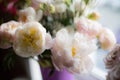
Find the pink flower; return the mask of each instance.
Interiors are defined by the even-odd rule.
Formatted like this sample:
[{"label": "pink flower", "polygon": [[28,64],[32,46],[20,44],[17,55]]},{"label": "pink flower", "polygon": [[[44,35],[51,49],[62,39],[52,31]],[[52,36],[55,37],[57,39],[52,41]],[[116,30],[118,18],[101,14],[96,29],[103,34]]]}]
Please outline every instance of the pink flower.
[{"label": "pink flower", "polygon": [[14,34],[16,30],[16,28],[21,24],[19,23],[14,21],[10,21],[10,22],[5,23],[0,26],[0,48],[7,49],[5,48],[10,48],[11,47],[14,40]]},{"label": "pink flower", "polygon": [[116,39],[113,32],[107,28],[103,28],[103,29],[98,37],[99,42],[100,40],[101,48],[106,49],[111,49],[116,43]]},{"label": "pink flower", "polygon": [[89,40],[89,38],[83,34],[77,33],[79,32],[74,33],[70,33],[69,31],[65,29],[62,29],[58,31],[55,38],[54,37],[54,41],[52,49],[51,48],[52,54],[52,60],[54,65],[57,70],[61,70],[65,68],[69,71],[73,73],[75,72],[76,73],[86,73],[90,71],[92,67],[92,64],[90,59],[88,55],[97,49],[96,42],[93,40]]},{"label": "pink flower", "polygon": [[76,27],[79,32],[87,35],[91,38],[96,38],[100,41],[101,47],[101,48],[105,49],[109,49],[113,47],[116,42],[116,40],[113,32],[110,30],[106,28],[103,28],[100,24],[95,21],[89,20],[85,18],[77,19],[76,17],[75,21]]},{"label": "pink flower", "polygon": [[16,15],[17,9],[15,5],[16,4],[18,0],[8,0],[6,4],[3,4],[7,1],[1,1],[0,4],[0,8],[3,13],[7,13],[5,12],[12,14],[12,15]]},{"label": "pink flower", "polygon": [[19,0],[13,0],[15,1],[11,1],[7,6],[7,11],[14,15],[16,15],[17,9],[15,6],[15,3]]},{"label": "pink flower", "polygon": [[76,17],[75,22],[75,24],[78,31],[78,32],[83,33],[87,35],[92,38],[94,38],[98,37],[102,29],[101,23],[100,25],[98,22],[90,20],[86,18],[82,18],[78,19]]}]

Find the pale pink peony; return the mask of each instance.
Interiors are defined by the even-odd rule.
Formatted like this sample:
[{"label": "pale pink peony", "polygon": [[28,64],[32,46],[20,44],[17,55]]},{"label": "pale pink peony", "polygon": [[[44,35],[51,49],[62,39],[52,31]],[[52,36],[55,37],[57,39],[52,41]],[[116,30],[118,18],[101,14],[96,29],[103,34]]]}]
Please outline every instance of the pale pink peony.
[{"label": "pale pink peony", "polygon": [[76,27],[79,32],[87,35],[91,38],[97,38],[99,41],[101,45],[101,48],[105,49],[109,49],[113,47],[116,42],[116,40],[113,32],[110,30],[106,28],[103,28],[100,24],[95,21],[89,20],[85,18],[79,18],[81,19],[77,18],[75,20]]},{"label": "pale pink peony", "polygon": [[[77,32],[78,33],[69,33],[66,29],[62,29],[58,31],[54,40],[53,46],[51,50],[52,52],[52,57],[53,63],[54,65],[57,70],[61,70],[65,68],[69,71],[74,73],[75,72],[79,73],[84,72],[88,72],[91,70],[88,67],[88,62],[87,62],[89,58],[88,59],[88,55],[97,49],[96,42],[93,40],[89,40],[89,38],[86,38],[88,37],[84,35]],[[92,65],[91,62],[90,64]]]},{"label": "pale pink peony", "polygon": [[98,37],[101,32],[103,28],[104,27],[100,26],[102,25],[97,22],[92,20],[90,20],[86,18],[75,18],[75,24],[78,31],[79,32],[87,35],[92,38],[94,38]]},{"label": "pale pink peony", "polygon": [[3,23],[0,27],[0,48],[6,49],[11,47],[13,43],[14,39],[14,35],[16,30],[20,25],[21,24],[15,21],[10,21],[6,23]]},{"label": "pale pink peony", "polygon": [[[16,30],[15,36],[15,40],[14,45],[13,47],[17,55],[24,57],[28,57],[38,55],[42,53],[47,47],[48,50],[51,46],[49,44],[51,44],[51,39],[50,35],[48,36],[47,37],[46,30],[40,23],[36,22],[28,22],[26,23],[21,27]],[[48,40],[49,46],[46,46],[46,39]]]},{"label": "pale pink peony", "polygon": [[108,50],[112,48],[116,43],[116,39],[113,32],[107,28],[103,28],[103,29],[98,37],[98,39],[101,45],[101,48],[105,49],[109,49]]}]

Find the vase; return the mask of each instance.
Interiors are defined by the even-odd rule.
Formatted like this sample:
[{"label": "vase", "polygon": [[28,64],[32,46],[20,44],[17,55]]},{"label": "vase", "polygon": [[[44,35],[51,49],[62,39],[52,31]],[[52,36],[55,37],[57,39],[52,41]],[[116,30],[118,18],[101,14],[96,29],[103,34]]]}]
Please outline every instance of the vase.
[{"label": "vase", "polygon": [[10,54],[11,48],[9,49],[5,49],[7,50],[1,49],[0,50],[0,80],[18,80],[19,77],[19,80],[30,80],[30,77],[27,70],[28,66],[26,69],[27,62],[28,64],[28,59],[22,58],[18,56],[15,57],[15,60],[10,61],[13,62],[13,66],[10,66],[9,68],[8,64],[9,66],[8,61],[10,60],[5,60],[6,57],[7,59],[7,54]]},{"label": "vase", "polygon": [[[41,75],[40,66],[39,64],[35,59],[31,58],[23,58],[16,55],[14,55],[14,58],[16,58],[11,61],[15,63],[12,64],[14,65],[9,68],[8,66],[8,64],[9,66],[8,61],[12,58],[5,60],[8,56],[8,54],[12,55],[10,53],[12,50],[12,48],[9,49],[5,49],[7,50],[1,49],[0,50],[1,55],[0,58],[0,80],[43,80]],[[12,57],[11,55],[10,57]]]},{"label": "vase", "polygon": [[68,71],[64,69],[65,70],[59,71],[55,70],[53,74],[50,76],[49,75],[49,74],[51,70],[50,68],[41,68],[41,72],[42,74],[43,80],[75,80],[74,77],[74,75],[68,72]]}]

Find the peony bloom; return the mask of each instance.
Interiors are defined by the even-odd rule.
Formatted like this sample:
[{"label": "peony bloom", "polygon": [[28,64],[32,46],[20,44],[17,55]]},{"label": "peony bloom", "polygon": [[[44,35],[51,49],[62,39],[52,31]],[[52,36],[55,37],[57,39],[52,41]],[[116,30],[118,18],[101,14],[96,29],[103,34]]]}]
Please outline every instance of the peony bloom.
[{"label": "peony bloom", "polygon": [[19,14],[19,21],[24,22],[37,21],[38,21],[42,18],[43,14],[44,13],[40,10],[37,11],[37,12],[33,9],[35,8],[29,7],[27,8],[26,8],[22,10],[20,10],[18,14]]},{"label": "peony bloom", "polygon": [[49,36],[48,39],[46,35],[46,30],[40,23],[36,22],[29,22],[27,23],[26,23],[21,27],[17,29],[15,36],[16,40],[15,39],[14,45],[13,47],[17,55],[24,57],[28,57],[38,55],[42,53],[46,48],[46,39],[50,40]]},{"label": "peony bloom", "polygon": [[75,21],[76,27],[79,32],[87,35],[91,38],[98,38],[98,39],[100,43],[102,48],[105,49],[109,49],[113,47],[116,42],[115,36],[114,36],[113,32],[106,28],[103,28],[100,24],[95,21],[89,20],[85,18],[77,19],[76,17]]},{"label": "peony bloom", "polygon": [[6,23],[5,23],[0,26],[0,48],[6,49],[11,47],[13,43],[14,39],[14,35],[16,30],[18,27],[19,25],[20,27],[20,23],[14,21],[10,21]]},{"label": "peony bloom", "polygon": [[104,28],[101,32],[99,36],[98,35],[98,39],[101,45],[101,48],[106,49],[111,49],[116,43],[116,39],[113,32],[107,28]]},{"label": "peony bloom", "polygon": [[108,73],[107,80],[119,80],[120,78],[120,74],[119,76],[120,72],[120,44],[119,44],[115,45],[115,46],[106,57],[105,59],[105,63],[106,67],[109,71]]},{"label": "peony bloom", "polygon": [[89,58],[88,55],[97,49],[96,44],[97,43],[93,40],[89,40],[89,38],[82,34],[78,33],[69,33],[66,29],[62,29],[58,31],[54,40],[53,46],[51,50],[52,52],[52,57],[53,63],[54,65],[57,70],[61,70],[65,68],[69,71],[72,72],[77,72],[79,73],[84,72],[88,72],[90,69],[89,70],[90,66],[90,64],[89,67],[88,69],[88,63],[89,65],[90,63],[88,62]]},{"label": "peony bloom", "polygon": [[102,28],[101,24],[100,24],[95,21],[94,21],[84,18],[78,19],[80,18],[75,18],[75,24],[78,31],[78,32],[83,33],[91,37],[91,38],[95,38],[99,36],[103,28]]}]

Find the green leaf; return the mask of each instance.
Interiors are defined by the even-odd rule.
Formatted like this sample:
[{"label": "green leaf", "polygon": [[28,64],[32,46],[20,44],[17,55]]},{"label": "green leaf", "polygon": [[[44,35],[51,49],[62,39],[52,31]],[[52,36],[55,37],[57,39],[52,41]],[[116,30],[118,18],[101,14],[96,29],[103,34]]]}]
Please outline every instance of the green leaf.
[{"label": "green leaf", "polygon": [[66,5],[69,6],[71,5],[72,1],[73,0],[65,0]]},{"label": "green leaf", "polygon": [[48,68],[53,68],[53,66],[51,56],[51,51],[49,50],[45,50],[42,54],[37,57],[39,57],[39,61],[38,61],[41,66],[45,68],[50,67]]},{"label": "green leaf", "polygon": [[30,0],[26,0],[27,7],[28,5],[29,7],[32,3],[32,1]]}]

